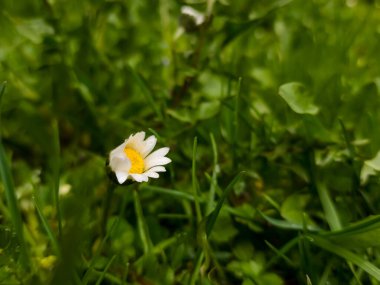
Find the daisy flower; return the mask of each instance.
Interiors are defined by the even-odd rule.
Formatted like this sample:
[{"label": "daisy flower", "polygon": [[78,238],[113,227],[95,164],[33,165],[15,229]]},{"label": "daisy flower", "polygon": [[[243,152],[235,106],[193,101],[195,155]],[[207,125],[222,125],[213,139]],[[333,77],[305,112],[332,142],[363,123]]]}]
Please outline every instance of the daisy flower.
[{"label": "daisy flower", "polygon": [[169,151],[168,147],[161,148],[151,153],[156,144],[157,140],[153,135],[145,139],[145,132],[139,132],[132,135],[120,145],[110,152],[109,159],[109,166],[115,174],[119,184],[123,184],[128,178],[137,182],[146,182],[150,178],[159,178],[159,172],[165,172],[166,170],[164,166],[172,161],[166,156]]}]

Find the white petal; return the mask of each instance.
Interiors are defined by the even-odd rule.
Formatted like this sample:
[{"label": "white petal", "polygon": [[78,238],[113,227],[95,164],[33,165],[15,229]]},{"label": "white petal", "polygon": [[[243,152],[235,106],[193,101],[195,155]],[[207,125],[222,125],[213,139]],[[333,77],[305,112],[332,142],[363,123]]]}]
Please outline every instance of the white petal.
[{"label": "white petal", "polygon": [[171,159],[170,159],[166,157],[159,157],[151,159],[145,164],[145,168],[148,169],[152,168],[154,166],[165,165],[171,162]]},{"label": "white petal", "polygon": [[135,150],[141,154],[143,152],[145,144],[144,141],[145,136],[145,132],[139,132],[129,138],[126,143],[125,147],[129,147]]},{"label": "white petal", "polygon": [[126,141],[114,149],[110,152],[110,158],[111,160],[111,156],[117,155],[121,153],[124,153],[124,149],[126,144]]},{"label": "white petal", "polygon": [[143,150],[141,154],[144,159],[151,151],[152,151],[155,146],[157,141],[156,137],[152,135],[153,136],[148,137],[145,141],[144,149]]},{"label": "white petal", "polygon": [[161,166],[155,166],[151,168],[147,171],[160,172],[166,172],[166,171],[165,167]]},{"label": "white petal", "polygon": [[138,133],[131,135],[126,142],[127,145],[134,144],[142,144],[144,140],[145,136],[145,132],[138,132]]},{"label": "white petal", "polygon": [[119,157],[121,156],[114,155],[112,156],[111,156],[109,164],[112,170],[115,172],[119,171],[128,173],[131,167],[131,163],[127,156]]},{"label": "white petal", "polygon": [[144,173],[146,174],[144,175],[148,175],[146,176],[153,178],[158,178],[159,176],[160,175],[156,172],[152,171],[148,171]]},{"label": "white petal", "polygon": [[148,176],[144,174],[130,174],[131,177],[137,182],[144,182],[142,181],[147,182],[148,180]]},{"label": "white petal", "polygon": [[124,172],[116,171],[118,172],[115,172],[117,179],[120,184],[122,184],[127,180],[128,176],[128,174]]},{"label": "white petal", "polygon": [[149,164],[149,161],[156,158],[161,157],[163,157],[169,152],[169,148],[168,147],[165,147],[161,148],[155,151],[145,158],[145,163],[148,164]]}]

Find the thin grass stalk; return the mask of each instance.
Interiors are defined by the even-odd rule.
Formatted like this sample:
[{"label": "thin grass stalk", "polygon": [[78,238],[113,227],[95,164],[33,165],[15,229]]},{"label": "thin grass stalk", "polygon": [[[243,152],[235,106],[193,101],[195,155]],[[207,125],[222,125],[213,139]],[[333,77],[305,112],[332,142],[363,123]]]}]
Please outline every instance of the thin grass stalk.
[{"label": "thin grass stalk", "polygon": [[194,138],[193,146],[192,165],[192,189],[194,194],[195,202],[196,215],[197,219],[197,222],[199,225],[202,219],[202,216],[199,199],[199,190],[198,181],[196,175],[196,159],[197,141],[197,137]]},{"label": "thin grass stalk", "polygon": [[56,208],[56,212],[58,223],[58,233],[59,239],[61,239],[62,233],[62,216],[59,198],[60,175],[61,160],[60,157],[60,146],[59,133],[58,122],[54,119],[53,126],[53,158],[52,162],[53,180],[53,196],[54,204]]},{"label": "thin grass stalk", "polygon": [[[299,235],[288,242],[280,249],[275,249],[277,254],[277,255],[268,261],[265,267],[265,270],[262,271],[266,271],[273,265],[288,252],[289,250],[298,245],[299,241]],[[266,241],[265,241],[266,243],[268,242]],[[274,249],[273,247],[272,249]]]},{"label": "thin grass stalk", "polygon": [[160,108],[158,103],[157,105],[157,100],[158,99],[154,98],[152,91],[149,88],[143,77],[131,67],[129,66],[127,67],[135,81],[140,88],[143,94],[154,111],[159,119],[162,121],[164,120],[161,109]]},{"label": "thin grass stalk", "polygon": [[211,233],[219,214],[224,203],[229,193],[233,188],[233,187],[240,179],[245,172],[243,171],[239,173],[235,176],[235,177],[226,188],[223,193],[222,197],[219,199],[218,203],[213,211],[208,218],[206,224],[206,231],[207,237],[209,237]]},{"label": "thin grass stalk", "polygon": [[99,277],[96,283],[96,285],[100,285],[106,274],[109,268],[115,259],[116,258],[116,254],[115,256],[114,254],[107,264],[104,269],[102,273]]},{"label": "thin grass stalk", "polygon": [[52,245],[54,251],[57,256],[59,256],[61,255],[60,250],[60,248],[57,240],[54,235],[52,230],[48,222],[43,214],[38,201],[36,197],[34,197],[34,204],[38,215],[41,221],[42,225],[42,226],[46,232],[47,235]]},{"label": "thin grass stalk", "polygon": [[101,232],[103,236],[106,236],[106,230],[107,220],[108,218],[111,205],[112,199],[114,192],[116,186],[115,185],[113,182],[109,181],[109,187],[107,191],[103,206],[103,214],[101,222]]},{"label": "thin grass stalk", "polygon": [[194,195],[188,193],[173,189],[169,189],[157,186],[146,185],[142,185],[144,186],[141,186],[141,190],[146,190],[154,192],[161,194],[168,195],[174,198],[176,198],[182,200],[195,201]]},{"label": "thin grass stalk", "polygon": [[206,211],[206,215],[210,214],[211,213],[215,198],[215,194],[217,181],[218,167],[218,155],[217,148],[214,136],[211,132],[210,134],[210,138],[213,152],[213,157],[214,159],[213,164],[213,169],[210,186],[208,201]]},{"label": "thin grass stalk", "polygon": [[200,267],[201,267],[204,256],[204,252],[200,250],[200,252],[199,250],[195,259],[196,261],[195,266],[190,279],[189,284],[189,285],[193,285],[195,284],[197,280],[199,275],[200,275]]}]

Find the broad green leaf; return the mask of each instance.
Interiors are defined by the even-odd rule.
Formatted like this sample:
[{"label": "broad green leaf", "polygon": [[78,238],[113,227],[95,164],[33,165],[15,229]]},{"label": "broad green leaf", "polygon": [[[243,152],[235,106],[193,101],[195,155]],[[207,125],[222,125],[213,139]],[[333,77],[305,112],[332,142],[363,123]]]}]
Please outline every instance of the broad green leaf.
[{"label": "broad green leaf", "polygon": [[247,261],[253,258],[254,256],[254,249],[252,244],[248,241],[243,241],[236,244],[235,245],[233,249],[233,252],[236,257],[240,260],[245,261]]},{"label": "broad green leaf", "polygon": [[[304,194],[294,194],[290,196],[283,202],[283,203],[281,207],[281,215],[288,221],[293,222],[298,224],[302,224],[304,220],[304,216],[305,208],[310,199],[310,195]],[[308,224],[312,223],[310,218],[307,215],[307,222]]]},{"label": "broad green leaf", "polygon": [[180,108],[182,109],[175,109],[177,110],[171,109],[167,109],[166,112],[169,115],[181,122],[188,123],[193,123],[194,121],[193,115],[191,111],[189,109],[185,108]]},{"label": "broad green leaf", "polygon": [[293,111],[299,114],[309,114],[314,115],[318,113],[319,109],[317,106],[312,103],[312,99],[308,93],[306,92],[305,88],[302,84],[295,82],[291,82],[280,86],[279,90],[279,94],[286,102]]},{"label": "broad green leaf", "polygon": [[12,21],[15,25],[18,32],[23,36],[31,41],[36,44],[40,44],[43,40],[43,37],[47,35],[53,35],[54,33],[54,29],[44,20],[39,18],[27,20],[23,20],[12,18],[11,19]]},{"label": "broad green leaf", "polygon": [[333,134],[329,132],[326,128],[322,123],[319,117],[308,114],[303,116],[302,120],[302,124],[300,128],[300,133],[304,133],[308,138],[313,139],[317,141],[324,142],[331,142],[334,138]]},{"label": "broad green leaf", "polygon": [[367,182],[370,176],[375,176],[377,174],[376,170],[372,167],[364,163],[360,172],[360,180],[362,184],[368,183]]},{"label": "broad green leaf", "polygon": [[210,102],[204,102],[200,104],[197,110],[196,116],[198,120],[203,120],[211,118],[217,114],[219,112],[220,108],[220,102],[218,101],[212,101]]},{"label": "broad green leaf", "polygon": [[366,165],[376,170],[376,171],[380,171],[380,151],[379,151],[374,158],[370,160],[366,160],[365,162],[365,166]]},{"label": "broad green leaf", "polygon": [[263,285],[267,284],[276,285],[283,285],[284,283],[284,282],[280,276],[274,273],[267,273],[259,276],[259,283]]},{"label": "broad green leaf", "polygon": [[232,220],[230,216],[230,214],[225,211],[222,210],[215,224],[211,237],[212,240],[221,243],[232,242],[233,239],[238,233],[237,229],[235,228]]}]

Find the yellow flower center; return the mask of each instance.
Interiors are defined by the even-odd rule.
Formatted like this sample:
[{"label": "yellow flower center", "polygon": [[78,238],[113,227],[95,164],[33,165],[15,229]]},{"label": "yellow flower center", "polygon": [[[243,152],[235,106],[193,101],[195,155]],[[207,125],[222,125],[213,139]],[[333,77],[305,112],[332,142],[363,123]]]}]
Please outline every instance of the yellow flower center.
[{"label": "yellow flower center", "polygon": [[144,160],[140,154],[138,152],[131,148],[126,147],[124,150],[124,152],[131,162],[131,167],[129,173],[134,174],[139,174],[143,173],[144,169]]}]

